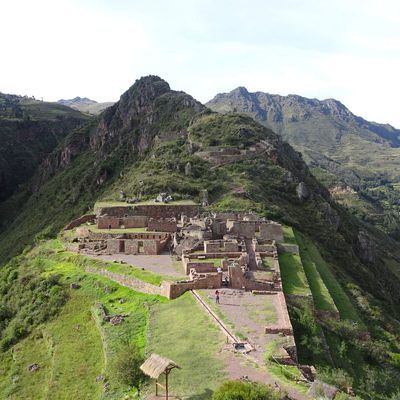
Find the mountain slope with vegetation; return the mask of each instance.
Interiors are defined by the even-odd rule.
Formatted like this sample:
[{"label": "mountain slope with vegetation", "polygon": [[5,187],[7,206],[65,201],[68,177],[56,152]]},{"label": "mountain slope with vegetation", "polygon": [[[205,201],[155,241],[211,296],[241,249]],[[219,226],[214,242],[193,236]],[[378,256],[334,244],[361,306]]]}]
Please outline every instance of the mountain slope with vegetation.
[{"label": "mountain slope with vegetation", "polygon": [[79,112],[58,104],[38,101],[28,98],[0,93],[0,202],[10,196],[18,186],[32,177],[37,167],[67,135],[72,129],[85,124],[89,118]]},{"label": "mountain slope with vegetation", "polygon": [[[111,282],[96,283],[99,278],[85,272],[85,261],[80,256],[70,257],[57,242],[47,240],[55,237],[67,222],[91,209],[95,201],[117,201],[121,190],[128,196],[140,196],[143,200],[150,199],[160,192],[170,193],[174,198],[199,201],[207,189],[210,205],[204,210],[250,210],[294,228],[289,240],[300,243],[302,264],[317,306],[339,311],[342,320],[316,316],[308,300],[288,293],[288,302],[301,362],[315,365],[320,373],[333,380],[338,370],[364,399],[387,400],[397,391],[399,379],[398,360],[400,356],[399,337],[400,256],[397,244],[383,233],[364,224],[332,200],[329,192],[311,173],[300,154],[271,130],[244,115],[214,113],[185,93],[170,90],[169,84],[154,75],[139,80],[111,107],[82,127],[72,131],[43,163],[31,181],[0,206],[0,259],[5,265],[0,271],[1,312],[4,317],[0,332],[4,362],[16,368],[10,352],[22,347],[22,359],[35,339],[47,346],[50,339],[59,346],[67,346],[68,336],[60,338],[60,330],[54,325],[72,316],[72,310],[80,315],[78,325],[90,334],[96,328],[87,316],[97,298],[107,302],[107,306],[117,310],[119,297],[130,297],[125,309],[129,309],[136,328],[121,332],[118,338],[106,340],[104,353],[116,358],[108,364],[98,358],[91,371],[83,369],[79,379],[92,390],[93,378],[103,370],[118,376],[118,349],[135,345],[136,353],[142,356],[146,340],[147,312],[162,301],[153,297],[137,299],[132,291],[105,296],[104,285],[109,286]],[[31,306],[28,298],[36,296],[34,291],[28,292],[18,305],[16,298],[27,286],[44,288],[39,293],[49,293],[56,308],[44,309],[40,298]],[[126,389],[126,380],[111,382],[112,392],[96,393],[95,398],[115,398]],[[82,282],[87,300],[77,298],[77,293],[65,286],[76,281]],[[0,386],[0,390],[23,390],[12,382],[12,372]],[[227,150],[244,155],[235,160],[217,156]],[[93,341],[93,348],[87,350],[89,358],[98,352],[99,341]],[[28,317],[31,307],[41,315],[40,321]],[[215,382],[206,377],[214,387],[221,376],[215,376]],[[192,312],[186,299],[181,306]],[[100,326],[101,340],[108,337]],[[35,274],[41,277],[42,283],[33,281]],[[24,249],[23,255],[9,259]],[[63,354],[68,355],[68,347],[63,347]],[[79,346],[73,340],[68,346]],[[62,379],[69,379],[64,370]],[[114,285],[116,291],[126,290]],[[158,309],[169,309],[172,304]]]},{"label": "mountain slope with vegetation", "polygon": [[57,103],[70,107],[83,113],[94,115],[98,115],[107,108],[113,105],[113,102],[104,102],[100,103],[85,97],[83,98],[78,96],[72,99],[64,100],[66,99],[60,99]]},{"label": "mountain slope with vegetation", "polygon": [[378,124],[354,115],[339,101],[332,99],[322,100],[310,99],[295,95],[283,96],[260,92],[250,93],[242,86],[230,92],[217,95],[206,105],[215,111],[222,112],[237,112],[246,114],[278,133],[296,149],[301,152],[314,173],[331,191],[337,200],[356,212],[359,216],[384,228],[398,239],[398,216],[400,195],[397,185],[399,179],[400,131],[389,125]]}]

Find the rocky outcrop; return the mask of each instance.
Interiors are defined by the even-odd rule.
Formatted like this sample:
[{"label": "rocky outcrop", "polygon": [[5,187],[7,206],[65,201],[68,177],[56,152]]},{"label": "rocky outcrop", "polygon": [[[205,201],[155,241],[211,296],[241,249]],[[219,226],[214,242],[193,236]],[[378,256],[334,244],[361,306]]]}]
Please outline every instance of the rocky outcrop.
[{"label": "rocky outcrop", "polygon": [[296,190],[297,196],[299,200],[304,201],[308,199],[310,195],[310,193],[305,183],[303,182],[301,182],[297,185]]},{"label": "rocky outcrop", "polygon": [[[116,146],[126,146],[133,153],[143,154],[149,148],[157,135],[157,140],[161,140],[160,131],[166,136],[170,134],[177,134],[180,130],[179,124],[171,124],[169,120],[174,113],[177,120],[182,112],[194,115],[204,110],[204,106],[185,93],[172,91],[168,83],[156,76],[149,76],[137,80],[133,86],[121,96],[120,101],[103,113],[95,133],[90,139],[90,148],[104,157]],[[163,129],[154,129],[160,127]]]}]

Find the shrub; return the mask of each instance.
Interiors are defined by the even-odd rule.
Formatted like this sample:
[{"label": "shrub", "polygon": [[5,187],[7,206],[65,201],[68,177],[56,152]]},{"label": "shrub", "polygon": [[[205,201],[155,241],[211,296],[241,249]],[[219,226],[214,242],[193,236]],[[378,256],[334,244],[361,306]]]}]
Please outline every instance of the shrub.
[{"label": "shrub", "polygon": [[329,384],[333,385],[337,387],[342,390],[344,390],[348,387],[353,387],[353,378],[345,371],[341,369],[336,369],[326,368],[320,370],[318,374],[318,378]]},{"label": "shrub", "polygon": [[259,383],[244,382],[237,380],[229,381],[222,384],[214,393],[211,400],[279,400],[280,396],[271,386]]},{"label": "shrub", "polygon": [[131,344],[125,349],[120,351],[117,357],[115,364],[116,377],[120,383],[130,386],[140,387],[140,385],[145,381],[145,376],[140,369],[140,366],[144,361],[140,351],[138,350],[136,346]]}]

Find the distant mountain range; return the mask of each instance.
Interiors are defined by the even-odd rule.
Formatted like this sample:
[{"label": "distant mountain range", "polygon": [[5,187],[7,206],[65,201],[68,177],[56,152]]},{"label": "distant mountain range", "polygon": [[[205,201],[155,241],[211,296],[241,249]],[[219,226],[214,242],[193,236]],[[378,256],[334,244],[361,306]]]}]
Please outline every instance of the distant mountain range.
[{"label": "distant mountain range", "polygon": [[84,98],[78,97],[74,97],[76,98],[66,100],[61,98],[58,103],[72,108],[88,114],[97,115],[101,113],[105,109],[113,105],[113,102],[106,102],[100,103],[85,97]]},{"label": "distant mountain range", "polygon": [[[206,104],[212,110],[223,113],[236,112],[248,115],[279,134],[297,150],[303,154],[303,158],[312,169],[313,173],[332,190],[334,195],[340,194],[339,199],[374,218],[382,220],[382,215],[399,211],[397,204],[400,197],[395,184],[400,180],[400,131],[390,125],[371,122],[353,114],[339,101],[332,99],[323,100],[311,99],[295,95],[283,96],[260,92],[251,93],[245,87],[239,87],[230,92],[218,94]],[[349,186],[354,190],[337,190]]]}]

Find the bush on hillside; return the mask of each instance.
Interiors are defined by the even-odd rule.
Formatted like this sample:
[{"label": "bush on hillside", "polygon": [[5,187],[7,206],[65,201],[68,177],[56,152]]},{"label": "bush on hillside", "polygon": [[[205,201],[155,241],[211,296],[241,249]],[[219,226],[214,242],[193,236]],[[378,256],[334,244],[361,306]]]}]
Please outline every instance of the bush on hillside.
[{"label": "bush on hillside", "polygon": [[244,382],[237,380],[229,381],[222,384],[214,393],[211,400],[279,400],[280,396],[271,386],[259,383]]},{"label": "bush on hillside", "polygon": [[145,376],[140,369],[140,367],[144,360],[141,353],[135,345],[131,344],[124,349],[119,352],[116,359],[115,366],[116,376],[119,382],[126,385],[130,386],[139,387],[145,381]]}]

